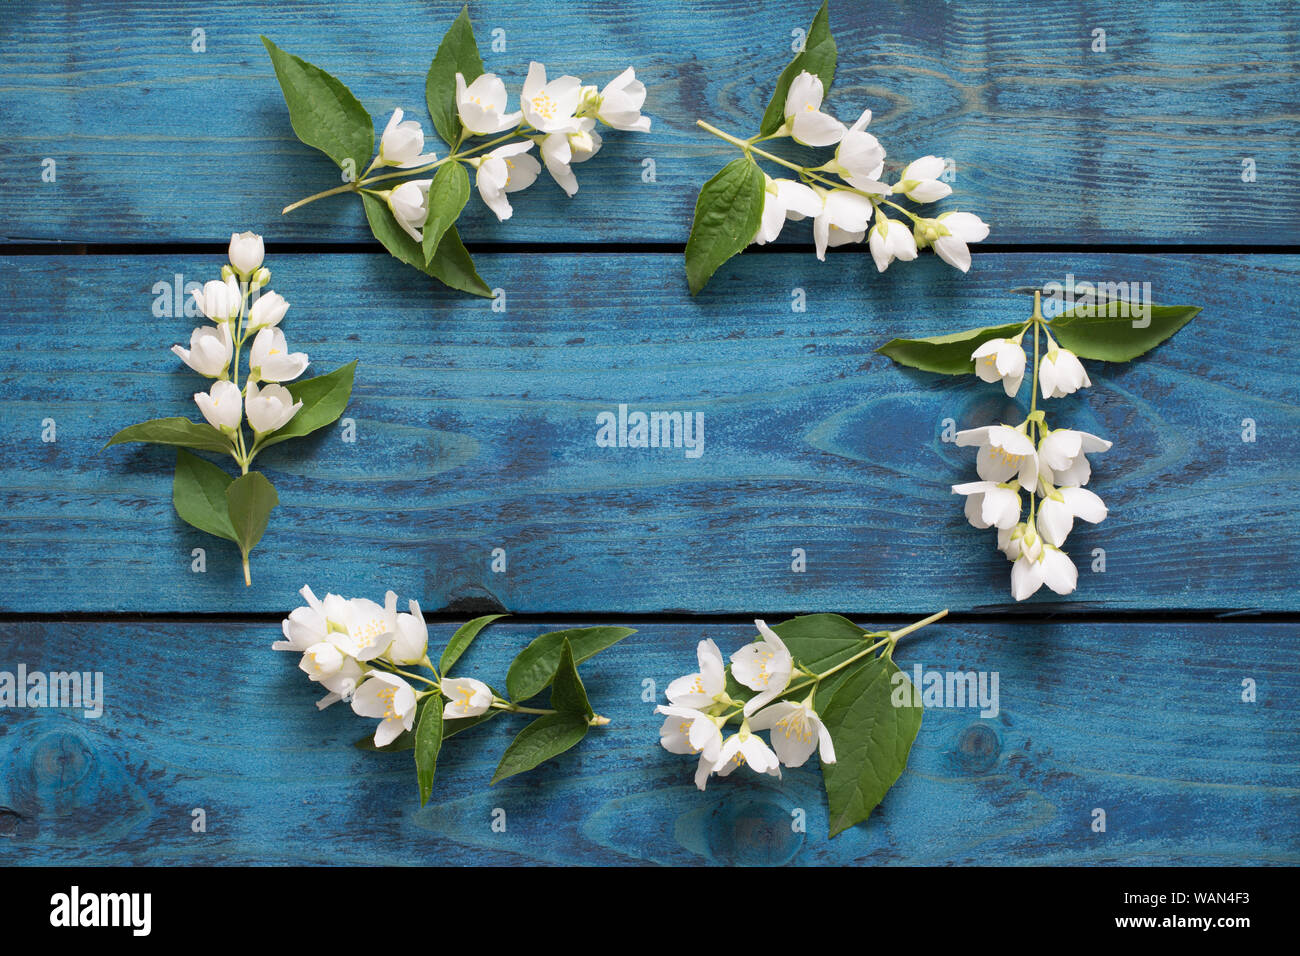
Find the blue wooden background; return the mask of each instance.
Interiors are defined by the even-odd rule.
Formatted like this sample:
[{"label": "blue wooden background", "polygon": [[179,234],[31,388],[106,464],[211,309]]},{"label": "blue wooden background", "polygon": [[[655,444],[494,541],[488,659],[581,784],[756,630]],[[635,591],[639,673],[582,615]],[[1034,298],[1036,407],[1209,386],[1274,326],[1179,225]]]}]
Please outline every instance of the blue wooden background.
[{"label": "blue wooden background", "polygon": [[[459,3],[39,2],[10,2],[0,26],[0,444],[0,669],[102,670],[108,701],[98,721],[67,711],[0,711],[0,863],[549,862],[626,863],[1300,863],[1300,661],[1298,654],[1300,352],[1293,291],[1300,270],[1299,15],[1292,3],[832,2],[841,63],[832,105],[845,117],[868,105],[893,161],[932,151],[956,160],[958,201],[994,227],[965,277],[929,257],[878,276],[861,248],[816,261],[799,226],[777,248],[730,263],[698,299],[688,297],[680,254],[697,188],[730,155],[693,120],[749,131],[814,4],[471,2],[486,64],[517,88],[530,58],[601,83],[630,63],[650,87],[651,134],[612,134],[571,201],[547,181],[515,197],[516,218],[498,225],[474,199],[462,230],[489,284],[507,290],[507,311],[436,288],[371,242],[355,202],[325,200],[281,219],[283,204],[338,181],[330,162],[295,140],[258,32],[345,79],[381,125],[395,105],[423,118],[423,71]],[[999,672],[1001,711],[929,710],[907,772],[869,822],[828,843],[817,772],[791,771],[782,783],[734,776],[695,792],[688,762],[662,752],[645,690],[689,668],[700,636],[738,645],[749,617],[836,610],[874,627],[948,606],[957,613],[899,648],[901,666]],[[1150,282],[1155,301],[1204,305],[1203,314],[1158,351],[1126,367],[1093,369],[1094,389],[1050,405],[1060,419],[1116,440],[1094,471],[1111,518],[1072,536],[1074,551],[1106,550],[1105,573],[1082,569],[1077,594],[1008,606],[1007,565],[964,520],[948,486],[973,472],[973,456],[942,441],[942,431],[1014,413],[997,390],[900,370],[872,351],[893,334],[923,335],[1020,318],[1029,302],[1008,289],[1066,278]],[[485,783],[514,726],[507,717],[447,744],[434,804],[420,811],[408,757],[353,751],[366,723],[339,708],[317,714],[314,687],[270,645],[301,584],[379,598],[388,586],[422,601],[441,640],[470,615],[504,607],[518,615],[484,633],[470,661],[493,679],[531,636],[573,621],[625,621],[639,632],[585,669],[594,701],[614,722],[555,765],[488,790]],[[285,328],[319,373],[358,358],[353,444],[335,430],[269,451],[261,461],[283,497],[245,590],[227,547],[179,522],[170,508],[170,451],[100,447],[122,425],[184,411],[197,384],[166,351],[187,338],[193,320],[155,312],[158,285],[211,278],[231,230],[264,232],[277,289],[293,303]],[[620,405],[704,414],[704,455],[596,448],[596,414]],[[207,549],[207,573],[191,573],[192,548]],[[791,573],[791,549],[807,550],[807,572]],[[496,547],[507,550],[506,574],[489,569]],[[1107,832],[1092,832],[1093,809],[1106,809]]]}]

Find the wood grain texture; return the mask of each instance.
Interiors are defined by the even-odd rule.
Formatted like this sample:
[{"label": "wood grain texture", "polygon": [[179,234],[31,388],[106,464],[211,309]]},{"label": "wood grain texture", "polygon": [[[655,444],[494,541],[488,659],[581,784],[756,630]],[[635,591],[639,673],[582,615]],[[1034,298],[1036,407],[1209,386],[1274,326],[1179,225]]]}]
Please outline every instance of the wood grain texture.
[{"label": "wood grain texture", "polygon": [[[1022,317],[1031,300],[1004,290],[1073,273],[1083,278],[1149,280],[1156,300],[1202,303],[1202,315],[1150,355],[1123,367],[1093,365],[1094,388],[1046,405],[1050,421],[1111,437],[1116,447],[1095,459],[1094,488],[1109,502],[1111,517],[1073,533],[1068,550],[1085,565],[1072,603],[1042,592],[1033,602],[1058,608],[1297,608],[1299,331],[1281,317],[1300,266],[1296,257],[989,256],[967,277],[930,258],[880,279],[855,256],[754,255],[734,266],[697,300],[686,295],[677,255],[488,256],[484,267],[509,276],[506,312],[406,281],[388,256],[274,257],[274,287],[293,303],[284,325],[291,347],[309,352],[317,374],[359,358],[351,406],[358,440],[345,444],[338,427],[270,449],[259,461],[283,500],[254,559],[254,587],[241,586],[235,549],[180,522],[171,509],[172,450],[142,445],[99,449],[120,427],[152,417],[197,413],[190,396],[204,383],[167,352],[196,321],[152,316],[153,283],[210,278],[215,262],[193,257],[25,257],[0,261],[0,296],[12,305],[0,334],[9,369],[0,384],[0,571],[4,611],[121,610],[180,613],[283,609],[308,577],[333,590],[391,586],[432,608],[507,608],[516,612],[841,611],[910,613],[939,599],[956,610],[1008,604],[1009,568],[989,534],[968,527],[949,485],[974,478],[974,454],[942,440],[946,419],[963,428],[1024,415],[993,385],[905,370],[872,351],[895,333],[931,334]],[[705,416],[704,451],[596,447],[597,416],[625,402],[634,409],[697,411]],[[791,284],[809,288],[807,313],[791,312]],[[207,548],[207,573],[191,573],[191,549]],[[1093,548],[1106,549],[1106,573],[1088,571]],[[792,548],[807,550],[807,572],[791,572]],[[496,547],[507,549],[507,573],[488,568]],[[1257,441],[1242,441],[1243,419],[1254,419]],[[55,420],[58,441],[42,442],[46,419]]]},{"label": "wood grain texture", "polygon": [[[1102,864],[1271,864],[1300,862],[1300,661],[1293,626],[1234,621],[1200,625],[1047,623],[1003,627],[936,625],[899,648],[903,669],[999,672],[999,714],[984,719],[973,709],[928,709],[906,772],[868,822],[827,841],[825,799],[815,765],[787,771],[782,782],[739,773],[695,791],[690,759],[665,753],[656,743],[660,722],[642,696],[646,679],[658,690],[690,665],[703,625],[641,623],[637,634],[582,667],[593,703],[613,721],[553,764],[489,789],[492,767],[521,722],[507,715],[448,742],[440,759],[432,805],[419,810],[411,756],[361,753],[349,745],[374,725],[340,706],[316,712],[317,692],[288,656],[269,651],[276,624],[0,624],[0,668],[100,670],[105,675],[105,712],[95,721],[73,711],[10,711],[0,721],[0,861],[6,864],[487,863]],[[500,679],[512,655],[545,627],[499,622],[481,636],[460,672]],[[744,625],[712,626],[706,632],[729,651],[753,635]],[[1242,703],[1242,679],[1256,681],[1258,702]],[[191,832],[192,811],[206,811],[207,833]],[[506,811],[506,833],[491,830],[493,808]],[[1094,808],[1106,810],[1106,832],[1091,831]],[[434,627],[435,648],[449,639],[453,624]],[[796,808],[806,812],[807,833],[790,828]]]},{"label": "wood grain texture", "polygon": [[[956,160],[956,207],[978,212],[993,225],[992,242],[1295,243],[1300,240],[1300,161],[1296,153],[1300,8],[1287,0],[1134,3],[1049,0],[1040,3],[837,1],[831,17],[842,55],[831,106],[849,122],[866,106],[896,168],[927,151]],[[368,240],[359,202],[330,199],[282,219],[285,203],[339,183],[329,160],[296,141],[258,32],[347,81],[382,127],[394,106],[424,119],[424,77],[433,51],[461,2],[341,0],[331,3],[186,0],[160,4],[89,0],[14,0],[0,29],[0,240],[77,242],[214,241],[247,227],[276,240]],[[602,84],[631,63],[650,88],[651,134],[611,134],[603,153],[580,169],[581,191],[571,202],[548,180],[516,198],[516,218],[498,225],[475,198],[463,232],[470,241],[683,242],[699,185],[735,153],[693,125],[701,117],[743,135],[756,128],[778,71],[791,56],[792,30],[807,27],[816,4],[675,0],[623,3],[514,0],[470,4],[488,69],[503,74],[516,92],[531,58]],[[58,162],[56,183],[40,179],[45,157]],[[657,183],[641,182],[644,158],[655,159]],[[205,30],[206,53],[190,52],[195,29]],[[490,50],[491,30],[504,29],[505,52]],[[787,230],[790,241],[809,244],[806,225]],[[1258,182],[1241,181],[1246,158],[1257,166]],[[1106,33],[1106,52],[1092,52],[1096,29]]]}]

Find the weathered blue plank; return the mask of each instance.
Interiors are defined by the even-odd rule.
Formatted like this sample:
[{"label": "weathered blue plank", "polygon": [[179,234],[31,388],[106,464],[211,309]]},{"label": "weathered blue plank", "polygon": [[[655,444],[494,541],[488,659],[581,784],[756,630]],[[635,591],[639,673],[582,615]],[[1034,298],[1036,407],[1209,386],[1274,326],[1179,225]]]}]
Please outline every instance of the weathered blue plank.
[{"label": "weathered blue plank", "polygon": [[[72,711],[9,711],[0,722],[0,862],[41,864],[404,863],[745,863],[1256,864],[1300,862],[1300,651],[1292,626],[1231,621],[1212,624],[1110,624],[936,625],[917,635],[895,655],[905,670],[997,672],[998,715],[983,718],[972,708],[927,709],[908,769],[867,824],[827,841],[825,801],[815,766],[787,772],[781,782],[738,773],[698,793],[690,782],[691,760],[661,751],[651,704],[642,701],[643,680],[664,683],[688,666],[704,625],[642,623],[637,634],[583,667],[591,698],[613,721],[551,766],[488,789],[492,768],[519,722],[507,716],[448,742],[439,762],[434,802],[420,810],[409,755],[367,755],[348,746],[372,725],[339,706],[318,714],[315,692],[289,657],[266,649],[279,632],[275,624],[0,624],[0,669],[99,670],[104,674],[106,709],[97,721]],[[484,633],[466,659],[465,674],[502,675],[511,656],[544,627],[502,622]],[[753,634],[745,625],[707,625],[707,634],[729,649]],[[207,833],[191,832],[195,807],[206,811]],[[1242,702],[1244,677],[1256,682],[1257,702]],[[506,810],[506,832],[491,829],[494,808]],[[792,831],[795,809],[806,813],[807,833]],[[1105,810],[1106,832],[1092,831],[1096,809]],[[434,644],[448,639],[453,625],[438,625]]]},{"label": "weathered blue plank", "polygon": [[[996,387],[902,370],[872,350],[894,334],[931,334],[1023,316],[1030,300],[1005,289],[1065,276],[1150,281],[1156,301],[1201,303],[1204,313],[1152,355],[1124,367],[1093,367],[1095,388],[1047,406],[1051,419],[1112,437],[1116,448],[1097,457],[1094,487],[1111,505],[1108,521],[1076,530],[1068,549],[1087,564],[1095,547],[1107,551],[1106,573],[1082,572],[1078,604],[1095,608],[1296,608],[1300,331],[1286,318],[1300,265],[1296,257],[987,256],[965,277],[932,259],[880,279],[856,256],[754,255],[733,266],[695,301],[686,294],[677,255],[486,256],[484,267],[505,282],[507,310],[428,289],[386,256],[276,257],[274,287],[293,303],[284,328],[320,372],[360,359],[352,405],[358,440],[345,444],[338,428],[270,450],[261,461],[284,500],[254,561],[254,587],[239,585],[234,550],[178,521],[170,505],[171,450],[139,447],[99,448],[119,427],[151,417],[189,413],[199,381],[166,351],[187,338],[193,320],[152,316],[154,283],[207,278],[216,263],[184,256],[0,258],[0,299],[10,304],[0,337],[8,368],[0,383],[0,573],[5,611],[120,610],[185,612],[283,609],[307,578],[347,591],[373,585],[419,595],[427,607],[502,605],[518,612],[828,610],[910,612],[940,602],[960,610],[1008,602],[1008,567],[988,535],[967,527],[949,485],[973,475],[974,455],[940,440],[947,419],[963,428],[1017,413]],[[597,448],[597,415],[623,403],[635,409],[695,411],[704,415],[704,454],[690,459],[683,449]],[[191,549],[207,548],[207,573],[191,573]],[[807,312],[792,312],[793,285],[808,289]],[[792,548],[807,549],[807,572],[791,573]],[[490,570],[492,549],[506,549],[506,573]],[[1242,441],[1245,418],[1255,422],[1256,442]],[[58,441],[41,441],[50,418]]]},{"label": "weathered blue plank", "polygon": [[[955,159],[960,203],[992,222],[994,242],[1296,243],[1300,234],[1300,162],[1296,155],[1300,8],[1287,0],[1127,3],[838,1],[831,14],[842,55],[833,106],[846,120],[870,106],[875,130],[900,164],[929,151]],[[368,237],[356,202],[326,201],[281,219],[283,204],[339,182],[329,161],[295,140],[258,32],[345,79],[382,125],[394,106],[423,117],[423,78],[433,51],[461,2],[338,0],[332,3],[181,0],[164,4],[124,4],[111,0],[13,1],[0,28],[0,240],[211,241],[248,226],[277,239],[354,240]],[[549,181],[516,198],[517,216],[504,226],[490,220],[476,199],[465,233],[472,240],[683,241],[699,185],[733,153],[693,125],[701,117],[741,133],[756,127],[778,69],[790,57],[791,30],[807,27],[816,3],[667,0],[627,3],[471,2],[488,67],[518,85],[533,57],[601,84],[631,63],[649,86],[650,135],[611,135],[603,153],[579,171],[583,189],[571,202]],[[655,160],[657,182],[642,182],[642,161]],[[41,181],[44,159],[57,162],[55,183]],[[490,49],[491,30],[504,30],[505,50]],[[205,53],[191,52],[194,30],[204,30]],[[1247,159],[1257,168],[1257,182],[1242,182]],[[788,230],[807,244],[806,228]]]}]

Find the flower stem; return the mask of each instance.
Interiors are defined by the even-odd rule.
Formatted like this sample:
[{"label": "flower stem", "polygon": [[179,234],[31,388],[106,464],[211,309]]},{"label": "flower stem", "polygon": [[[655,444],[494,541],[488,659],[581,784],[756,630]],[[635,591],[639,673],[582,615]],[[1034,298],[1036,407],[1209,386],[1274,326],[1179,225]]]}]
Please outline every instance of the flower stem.
[{"label": "flower stem", "polygon": [[349,191],[354,191],[358,189],[358,183],[354,181],[301,199],[283,208],[281,215],[285,215],[303,206],[319,199]]},{"label": "flower stem", "polygon": [[522,713],[540,715],[545,715],[554,714],[559,712],[553,709],[533,708],[518,704],[498,698],[494,698],[491,706],[496,709],[502,710],[515,713]]},{"label": "flower stem", "polygon": [[422,675],[404,670],[387,661],[376,661],[376,664],[391,672],[411,679],[418,680],[430,685],[437,686],[438,682]]},{"label": "flower stem", "polygon": [[242,559],[242,564],[246,587],[251,587],[251,574],[248,554],[244,553]]},{"label": "flower stem", "polygon": [[1031,417],[1035,411],[1038,395],[1039,364],[1040,360],[1039,337],[1039,331],[1042,320],[1040,301],[1040,292],[1036,290],[1034,294],[1034,307],[1031,319],[1034,330],[1034,363],[1031,387],[1031,407],[1030,411]]}]

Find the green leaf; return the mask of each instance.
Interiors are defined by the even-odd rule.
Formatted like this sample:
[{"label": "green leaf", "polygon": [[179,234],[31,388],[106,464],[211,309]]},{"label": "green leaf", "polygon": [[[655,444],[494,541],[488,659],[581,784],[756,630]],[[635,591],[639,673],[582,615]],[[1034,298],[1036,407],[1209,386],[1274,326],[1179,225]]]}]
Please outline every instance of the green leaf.
[{"label": "green leaf", "polygon": [[561,662],[564,641],[570,644],[575,664],[583,662],[634,633],[634,629],[609,626],[568,629],[540,635],[521,651],[511,664],[507,676],[507,690],[512,700],[522,702],[536,695],[551,683]]},{"label": "green leaf", "polygon": [[279,504],[278,496],[269,480],[259,472],[252,471],[234,480],[226,490],[226,495],[230,519],[235,533],[235,540],[246,558],[260,540],[265,530],[271,511]]},{"label": "green leaf", "polygon": [[772,97],[764,113],[760,127],[762,135],[771,135],[784,123],[784,107],[790,85],[801,72],[806,71],[821,78],[825,94],[829,94],[834,77],[837,55],[836,45],[829,27],[827,2],[823,2],[806,35],[804,49],[792,59],[780,75]]},{"label": "green leaf", "polygon": [[454,226],[447,229],[432,261],[426,262],[422,247],[396,223],[386,203],[378,198],[364,192],[362,197],[368,221],[374,235],[395,258],[422,271],[456,290],[491,298],[491,291],[476,272],[473,263],[464,247]]},{"label": "green leaf", "polygon": [[[886,658],[875,658],[842,683],[820,715],[830,733],[836,751],[837,763],[821,765],[828,798],[831,837],[867,818],[904,770],[913,743],[921,725],[922,707],[912,705],[912,685],[892,661]],[[897,693],[905,706],[894,706],[895,674],[900,675]]]},{"label": "green leaf", "polygon": [[531,770],[546,761],[570,749],[583,739],[589,728],[586,718],[579,714],[558,713],[543,716],[524,727],[507,748],[493,776],[490,785],[517,774]]},{"label": "green leaf", "polygon": [[450,669],[468,648],[481,630],[494,621],[507,616],[506,614],[494,614],[476,618],[464,624],[455,632],[441,656],[438,667],[438,672],[445,678]]},{"label": "green leaf", "polygon": [[426,100],[433,126],[444,141],[453,146],[459,142],[462,130],[455,101],[455,74],[460,71],[468,86],[484,72],[466,5],[445,34],[432,61],[426,77]]},{"label": "green leaf", "polygon": [[970,356],[979,346],[990,339],[1015,337],[1025,326],[1024,322],[979,328],[944,335],[914,339],[896,338],[875,350],[901,364],[936,373],[954,375],[975,373],[975,364]]},{"label": "green leaf", "polygon": [[[1048,326],[1059,344],[1082,358],[1111,362],[1126,362],[1152,349],[1173,335],[1200,312],[1200,307],[1148,305],[1149,316],[1135,316],[1118,303],[1111,305],[1081,305],[1060,314]],[[1112,311],[1124,314],[1104,315]]]},{"label": "green leaf", "polygon": [[458,162],[448,162],[439,167],[432,180],[427,199],[427,216],[422,232],[423,236],[422,249],[426,262],[433,260],[444,234],[456,221],[470,196],[470,185],[467,170]]},{"label": "green leaf", "polygon": [[691,295],[698,294],[720,266],[751,243],[759,229],[764,202],[765,181],[763,172],[752,159],[741,157],[730,162],[704,185],[697,200],[691,232],[685,249],[686,269]]},{"label": "green leaf", "polygon": [[222,432],[207,423],[197,423],[181,417],[152,420],[130,426],[119,431],[107,442],[104,448],[130,442],[140,442],[182,447],[231,455],[232,445]]},{"label": "green leaf", "polygon": [[345,85],[327,72],[281,49],[263,35],[262,40],[271,58],[290,116],[294,132],[302,142],[323,152],[355,178],[369,165],[374,150],[374,130],[370,115]]},{"label": "green leaf", "polygon": [[294,400],[303,402],[303,406],[286,425],[262,439],[258,448],[265,448],[288,439],[305,436],[336,421],[346,408],[353,388],[355,369],[358,362],[354,361],[328,374],[286,384],[287,388]]},{"label": "green leaf", "polygon": [[771,627],[785,644],[797,662],[814,671],[821,672],[868,646],[870,642],[865,640],[867,632],[848,619],[836,614],[821,613],[796,617]]},{"label": "green leaf", "polygon": [[566,638],[562,643],[560,661],[553,680],[551,699],[551,708],[564,713],[578,713],[589,720],[594,714],[574,662],[572,646]]},{"label": "green leaf", "polygon": [[425,805],[429,799],[436,770],[436,764],[443,738],[443,718],[441,700],[441,695],[435,693],[424,699],[432,705],[425,707],[418,720],[414,746],[421,807]]},{"label": "green leaf", "polygon": [[425,271],[445,285],[463,292],[489,298],[493,295],[492,291],[478,274],[471,258],[460,238],[457,228],[453,225],[446,230],[432,260],[427,263]]},{"label": "green leaf", "polygon": [[228,510],[227,491],[234,479],[221,468],[182,449],[178,449],[173,486],[173,503],[180,518],[199,530],[233,541],[238,541]]}]

